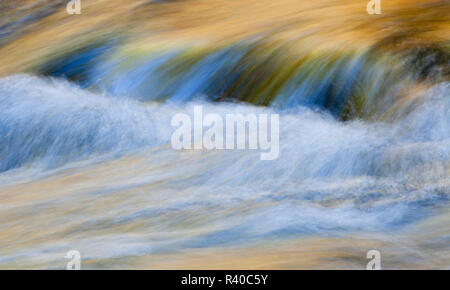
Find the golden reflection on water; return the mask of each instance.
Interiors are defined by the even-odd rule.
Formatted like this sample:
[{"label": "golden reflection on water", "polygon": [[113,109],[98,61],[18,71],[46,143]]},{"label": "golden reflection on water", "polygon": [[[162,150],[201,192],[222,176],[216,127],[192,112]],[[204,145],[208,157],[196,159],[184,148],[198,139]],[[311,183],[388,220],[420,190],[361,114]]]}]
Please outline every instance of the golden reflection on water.
[{"label": "golden reflection on water", "polygon": [[[133,252],[133,246],[143,244],[150,247],[174,240],[187,239],[217,231],[221,226],[220,221],[232,222],[231,215],[237,219],[245,213],[266,206],[262,204],[248,204],[244,202],[224,209],[200,207],[193,212],[189,209],[169,210],[158,216],[120,222],[117,219],[142,208],[158,207],[173,202],[190,200],[195,189],[194,185],[185,191],[170,191],[170,181],[189,176],[188,172],[177,171],[170,160],[152,166],[152,158],[126,157],[118,160],[58,170],[52,174],[0,187],[0,219],[2,223],[0,257],[14,256],[13,260],[1,263],[0,268],[64,268],[66,261],[63,257],[67,249],[82,249],[83,269],[111,268],[126,269],[322,269],[364,269],[368,261],[365,256],[368,250],[380,248],[382,255],[382,267],[386,269],[440,269],[448,267],[450,256],[450,245],[444,241],[450,234],[448,223],[450,213],[445,209],[436,215],[397,231],[372,233],[354,231],[333,237],[316,236],[298,237],[278,239],[274,237],[227,246],[189,247],[173,246],[167,253],[158,251],[153,254]],[[186,153],[184,157],[187,161],[192,158],[191,153]],[[114,257],[114,252],[119,250],[118,257]],[[199,158],[207,158],[194,153]],[[97,254],[102,258],[95,258]]]},{"label": "golden reflection on water", "polygon": [[[449,224],[450,213],[444,208],[436,215],[394,231],[372,233],[353,231],[334,236],[311,235],[305,238],[295,237],[281,239],[267,238],[225,246],[218,245],[185,247],[176,242],[226,229],[223,220],[239,226],[241,217],[251,211],[265,208],[268,204],[248,199],[222,208],[212,203],[202,207],[194,207],[156,213],[143,212],[148,218],[135,218],[136,209],[187,203],[195,192],[206,191],[201,184],[191,184],[185,191],[176,180],[188,180],[198,172],[205,172],[214,164],[207,161],[218,153],[211,152],[207,154],[167,152],[168,146],[155,149],[153,157],[129,156],[113,161],[100,159],[97,163],[80,163],[46,172],[26,168],[3,174],[0,179],[0,268],[64,268],[66,261],[63,256],[70,249],[81,249],[83,268],[202,269],[320,269],[326,268],[365,269],[367,250],[382,249],[382,267],[387,269],[448,268],[450,259]],[[450,36],[450,6],[447,1],[431,0],[410,1],[404,0],[382,1],[382,15],[367,16],[366,1],[342,0],[301,1],[297,0],[205,0],[171,1],[149,4],[148,0],[95,0],[83,0],[82,15],[67,15],[64,5],[35,23],[16,27],[17,33],[10,36],[0,47],[0,77],[34,69],[51,58],[102,39],[124,41],[116,54],[138,59],[152,51],[192,45],[204,48],[225,46],[253,36],[262,36],[274,44],[284,40],[291,40],[290,53],[295,53],[297,48],[314,53],[326,50],[350,51],[380,45],[382,50],[399,50],[421,44],[434,43],[447,47]],[[46,5],[51,1],[20,1],[21,7],[3,10],[0,24],[13,22]],[[416,84],[391,110],[398,111],[416,99],[415,89],[427,88],[427,84]],[[189,171],[176,164],[190,164],[193,159],[199,161]],[[212,201],[222,198],[212,190],[207,197]],[[163,158],[158,158],[158,150],[164,150]],[[448,186],[448,181],[443,181],[443,187]]]},{"label": "golden reflection on water", "polygon": [[[383,39],[391,37],[404,39],[404,45],[411,46],[428,42],[445,43],[450,37],[450,9],[445,1],[435,0],[405,1],[407,0],[384,1],[382,15],[367,15],[365,1],[346,0],[342,1],[325,0],[317,1],[281,0],[276,2],[269,0],[246,0],[242,1],[208,0],[171,1],[151,4],[146,0],[134,0],[114,1],[106,0],[94,1],[84,0],[82,15],[67,15],[64,4],[52,14],[28,26],[20,27],[20,34],[0,48],[0,75],[7,75],[15,72],[27,70],[57,53],[100,39],[127,39],[126,51],[140,52],[151,49],[187,45],[217,45],[230,43],[257,35],[264,35],[270,38],[279,39],[299,40],[299,45],[304,49],[306,45],[317,50],[321,49],[362,48],[372,45]],[[6,23],[20,19],[32,10],[16,9],[6,9],[8,17],[3,19]],[[39,1],[44,8],[48,1]]]}]

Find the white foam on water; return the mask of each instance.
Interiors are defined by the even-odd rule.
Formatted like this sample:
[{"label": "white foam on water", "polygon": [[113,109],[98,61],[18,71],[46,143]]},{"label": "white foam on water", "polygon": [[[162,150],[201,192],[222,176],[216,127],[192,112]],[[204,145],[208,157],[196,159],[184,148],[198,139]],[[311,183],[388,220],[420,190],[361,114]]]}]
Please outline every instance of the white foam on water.
[{"label": "white foam on water", "polygon": [[[197,102],[174,104],[141,103],[131,100],[111,97],[83,90],[65,81],[19,75],[0,79],[0,164],[2,189],[8,188],[8,184],[24,182],[42,174],[59,174],[69,167],[76,172],[83,172],[88,161],[108,164],[119,158],[132,157],[145,162],[140,168],[130,168],[118,162],[119,173],[111,170],[112,179],[97,178],[90,184],[66,184],[77,189],[62,201],[56,197],[42,197],[41,203],[63,207],[70,201],[71,206],[80,206],[82,212],[67,216],[53,216],[47,222],[77,224],[80,232],[89,223],[89,235],[78,236],[74,234],[70,243],[82,246],[85,253],[96,259],[190,247],[202,247],[250,242],[263,238],[314,234],[335,235],[349,231],[389,231],[406,225],[428,214],[428,207],[447,204],[449,191],[450,153],[450,103],[448,99],[449,84],[442,84],[429,90],[426,97],[388,123],[369,123],[361,121],[341,122],[326,113],[302,107],[281,111],[241,104]],[[259,152],[253,150],[189,151],[175,151],[170,146],[170,136],[174,129],[169,123],[175,113],[192,114],[195,105],[202,105],[204,113],[228,114],[233,113],[280,113],[280,156],[274,161],[260,161]],[[101,248],[115,251],[95,251],[98,240],[102,240],[101,228],[105,223],[112,226],[143,222],[131,239],[105,238]],[[36,207],[38,203],[4,205],[0,212],[19,210],[23,214]],[[104,209],[95,215],[86,214],[82,208],[85,203]],[[5,258],[21,255],[19,251],[3,253]],[[115,203],[105,205],[101,200],[115,197]],[[61,247],[72,236],[66,233],[65,240],[58,241]],[[48,246],[39,244],[31,246],[40,251]],[[7,222],[0,227],[9,227]]]}]

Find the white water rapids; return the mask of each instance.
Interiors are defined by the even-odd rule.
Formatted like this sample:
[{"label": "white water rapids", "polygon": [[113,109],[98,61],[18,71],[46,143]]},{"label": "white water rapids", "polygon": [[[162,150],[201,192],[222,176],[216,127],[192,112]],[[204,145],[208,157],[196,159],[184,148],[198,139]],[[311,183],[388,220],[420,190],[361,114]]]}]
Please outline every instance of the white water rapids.
[{"label": "white water rapids", "polygon": [[[65,81],[17,74],[0,80],[0,240],[0,268],[35,267],[64,268],[64,252],[74,249],[81,251],[84,263],[92,268],[109,266],[102,261],[119,258],[121,267],[136,267],[126,259],[134,256],[167,254],[196,249],[246,247],[272,240],[303,239],[309,237],[350,237],[354,235],[390,235],[436,215],[448,204],[450,189],[450,84],[443,83],[429,89],[426,95],[387,122],[339,121],[327,113],[300,106],[281,111],[273,109],[240,104],[214,103],[198,100],[183,104],[143,102],[89,92]],[[259,112],[280,113],[280,152],[278,160],[260,161],[259,152],[249,150],[191,151],[175,151],[170,145],[170,138],[174,128],[169,124],[173,115],[180,112],[192,115],[194,105],[202,104],[205,112],[217,114]],[[437,237],[440,244],[448,247],[449,235]],[[444,233],[450,230],[447,221],[439,227]]]}]

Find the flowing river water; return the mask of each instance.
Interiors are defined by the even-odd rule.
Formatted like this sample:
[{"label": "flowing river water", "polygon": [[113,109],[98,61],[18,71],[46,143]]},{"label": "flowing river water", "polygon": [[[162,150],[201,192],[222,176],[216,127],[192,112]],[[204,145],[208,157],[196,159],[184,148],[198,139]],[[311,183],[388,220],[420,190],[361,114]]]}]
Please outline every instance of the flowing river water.
[{"label": "flowing river water", "polygon": [[[336,49],[314,48],[297,39],[274,39],[271,35],[261,34],[214,46],[173,45],[152,47],[136,53],[123,38],[106,34],[70,48],[63,46],[62,52],[42,57],[37,46],[34,55],[41,60],[15,70],[9,62],[0,68],[0,268],[65,268],[65,254],[72,249],[81,252],[83,269],[117,268],[168,269],[184,268],[307,269],[314,268],[365,269],[367,250],[380,250],[383,269],[450,268],[450,93],[448,53],[444,45],[425,45],[398,52],[385,51],[374,45],[363,48]],[[255,150],[174,150],[171,145],[171,118],[179,112],[193,116],[194,108],[200,104],[207,113],[228,114],[275,113],[280,115],[279,158],[264,162]],[[6,34],[0,52],[10,52],[9,60],[14,60],[16,53],[9,47],[27,36]],[[17,21],[2,28],[4,33],[24,29]],[[185,4],[167,3],[169,8]],[[33,12],[43,18],[54,17]]]}]

